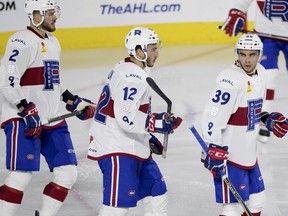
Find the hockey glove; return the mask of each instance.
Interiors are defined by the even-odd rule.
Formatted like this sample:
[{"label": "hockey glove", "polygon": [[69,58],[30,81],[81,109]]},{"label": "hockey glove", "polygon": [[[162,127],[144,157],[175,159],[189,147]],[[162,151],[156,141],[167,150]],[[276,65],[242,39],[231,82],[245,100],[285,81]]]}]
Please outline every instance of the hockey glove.
[{"label": "hockey glove", "polygon": [[221,30],[225,30],[225,33],[229,35],[230,36],[236,36],[241,30],[245,28],[246,22],[246,14],[243,12],[237,9],[230,9],[228,17],[222,26]]},{"label": "hockey glove", "polygon": [[182,123],[182,119],[179,117],[174,117],[172,113],[169,117],[168,119],[168,114],[165,112],[162,113],[153,113],[149,116],[147,118],[146,123],[146,127],[149,133],[150,132],[155,132],[163,134],[170,134]]},{"label": "hockey glove", "polygon": [[96,110],[96,105],[95,107],[94,103],[87,99],[83,98],[81,98],[76,95],[72,105],[66,104],[66,109],[71,112],[76,111],[83,111],[81,114],[77,115],[78,118],[82,120],[86,120],[94,117],[94,114]]},{"label": "hockey glove", "polygon": [[37,138],[41,133],[42,128],[41,125],[40,118],[38,114],[38,111],[34,103],[30,102],[24,109],[24,110],[18,113],[19,116],[23,117],[25,124],[25,128],[24,132],[26,136],[32,136],[35,138]]},{"label": "hockey glove", "polygon": [[273,132],[274,135],[280,138],[281,138],[287,133],[288,129],[288,122],[285,116],[283,116],[283,114],[276,112],[271,112],[265,122],[266,127],[269,131]]},{"label": "hockey glove", "polygon": [[163,150],[163,146],[161,142],[153,135],[150,132],[151,138],[149,140],[150,149],[152,153],[159,155],[161,155]]},{"label": "hockey glove", "polygon": [[204,162],[205,169],[206,168],[211,171],[214,177],[217,178],[221,177],[221,172],[225,170],[224,169],[226,165],[226,161],[228,157],[228,146],[224,146],[224,147],[214,144],[210,143],[212,144],[209,144],[208,152]]}]

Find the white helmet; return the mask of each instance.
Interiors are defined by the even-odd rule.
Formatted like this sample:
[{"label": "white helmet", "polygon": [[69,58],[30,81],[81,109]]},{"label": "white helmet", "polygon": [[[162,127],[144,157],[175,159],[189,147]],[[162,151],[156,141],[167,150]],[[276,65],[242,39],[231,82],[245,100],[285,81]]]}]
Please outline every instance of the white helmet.
[{"label": "white helmet", "polygon": [[55,14],[58,19],[60,16],[60,8],[57,4],[57,1],[55,0],[26,0],[25,2],[24,9],[30,19],[33,20],[33,12],[35,11],[39,11],[42,17],[43,16],[44,16],[46,11],[50,9],[54,9],[55,10]]},{"label": "white helmet", "polygon": [[135,49],[137,45],[141,46],[142,49],[146,55],[146,59],[145,60],[147,59],[147,46],[150,44],[156,44],[161,43],[161,42],[157,34],[154,30],[148,28],[142,27],[137,27],[133,29],[127,34],[127,35],[125,39],[125,44],[128,50],[129,55],[134,55],[132,56],[136,57],[135,53],[136,49]]},{"label": "white helmet", "polygon": [[238,40],[236,46],[236,50],[242,49],[245,50],[259,50],[260,52],[260,54],[262,54],[263,46],[263,44],[257,34],[243,34]]}]

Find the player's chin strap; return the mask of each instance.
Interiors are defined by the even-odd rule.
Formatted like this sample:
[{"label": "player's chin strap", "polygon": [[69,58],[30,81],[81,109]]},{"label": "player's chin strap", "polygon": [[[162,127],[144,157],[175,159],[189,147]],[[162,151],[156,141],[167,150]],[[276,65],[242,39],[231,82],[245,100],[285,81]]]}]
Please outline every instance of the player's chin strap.
[{"label": "player's chin strap", "polygon": [[147,66],[147,61],[148,57],[147,50],[146,46],[142,45],[141,44],[141,49],[143,52],[145,56],[145,58],[143,59],[138,58],[137,53],[136,55],[136,51],[135,49],[134,56],[138,61],[139,61],[143,62],[145,67]]},{"label": "player's chin strap", "polygon": [[41,16],[41,22],[40,22],[37,24],[36,25],[33,18],[30,18],[30,19],[32,23],[37,29],[42,30],[39,26],[43,23],[44,19],[44,16]]},{"label": "player's chin strap", "polygon": [[147,51],[146,51],[142,49],[143,53],[144,51],[145,58],[143,59],[139,59],[136,54],[134,56],[137,60],[143,62],[146,68],[147,64],[147,62],[146,62],[148,58]]},{"label": "player's chin strap", "polygon": [[40,31],[44,32],[46,34],[47,31],[41,28],[41,26],[44,21],[44,17],[42,14],[41,18],[41,22],[40,22],[37,24],[35,24],[33,19],[30,19],[33,25],[34,26]]}]

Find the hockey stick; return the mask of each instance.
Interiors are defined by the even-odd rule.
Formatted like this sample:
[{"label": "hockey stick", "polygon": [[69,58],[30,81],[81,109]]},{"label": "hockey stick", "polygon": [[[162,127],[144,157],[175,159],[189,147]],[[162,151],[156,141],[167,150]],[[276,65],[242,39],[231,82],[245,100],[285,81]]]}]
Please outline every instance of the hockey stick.
[{"label": "hockey stick", "polygon": [[[283,40],[288,41],[288,37],[276,35],[264,33],[253,31],[248,30],[244,29],[242,29],[241,32],[244,33],[253,33],[258,35],[259,36],[265,37],[278,40]],[[222,30],[222,26],[217,26],[218,29]]]},{"label": "hockey stick", "polygon": [[45,119],[41,121],[41,125],[46,125],[50,123],[66,119],[67,118],[75,116],[80,114],[84,111],[82,110],[80,111],[74,111],[70,113],[58,116],[50,119],[46,119],[45,121]]},{"label": "hockey stick", "polygon": [[[169,121],[172,108],[172,102],[162,91],[151,77],[147,77],[146,80],[150,87],[163,99],[164,99],[167,104],[167,112],[168,116],[167,117],[167,121]],[[165,158],[166,158],[167,151],[168,145],[168,134],[164,134],[163,146],[162,157]]]},{"label": "hockey stick", "polygon": [[[248,216],[252,216],[252,214],[243,200],[240,195],[236,190],[232,183],[231,182],[228,177],[224,172],[223,169],[222,172],[220,174],[222,178],[222,179],[226,184],[229,188],[232,193]],[[202,137],[200,135],[194,126],[193,125],[189,128],[199,143],[206,154],[208,153],[208,148]]]}]

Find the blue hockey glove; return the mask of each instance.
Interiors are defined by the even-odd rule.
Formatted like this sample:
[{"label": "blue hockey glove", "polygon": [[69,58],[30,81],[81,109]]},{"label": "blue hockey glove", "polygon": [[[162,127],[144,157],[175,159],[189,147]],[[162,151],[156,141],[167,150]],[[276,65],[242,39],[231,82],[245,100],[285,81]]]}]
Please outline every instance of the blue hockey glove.
[{"label": "blue hockey glove", "polygon": [[221,30],[225,30],[225,33],[229,35],[230,36],[236,36],[244,27],[245,29],[246,21],[246,14],[243,12],[237,9],[230,9],[228,17],[222,26]]},{"label": "blue hockey glove", "polygon": [[163,146],[161,142],[153,135],[150,132],[151,138],[149,140],[150,149],[152,153],[159,155],[161,155],[163,150]]},{"label": "blue hockey glove", "polygon": [[66,104],[66,109],[71,112],[75,111],[79,111],[83,110],[83,112],[81,114],[77,115],[78,118],[82,120],[86,120],[90,118],[93,118],[96,110],[96,105],[95,107],[94,103],[87,99],[83,98],[81,98],[76,95],[72,105]]},{"label": "blue hockey glove", "polygon": [[[283,114],[277,112],[273,112],[269,114],[267,112],[267,118],[265,122],[266,127],[269,131],[273,132],[274,135],[280,138],[281,138],[287,133],[288,129],[288,122],[286,118]],[[261,119],[263,119],[265,116],[266,115],[262,115]]]},{"label": "blue hockey glove", "polygon": [[23,117],[25,124],[25,128],[24,132],[26,136],[32,136],[35,138],[37,138],[41,133],[42,128],[41,125],[40,118],[38,114],[38,111],[34,103],[30,102],[24,109],[23,111],[18,113],[19,116]]},{"label": "blue hockey glove", "polygon": [[208,152],[204,162],[205,169],[206,168],[211,171],[214,177],[217,178],[221,177],[221,171],[224,171],[224,167],[226,166],[226,161],[228,157],[228,146],[224,146],[224,147],[214,144],[210,143],[212,144],[209,144]]},{"label": "blue hockey glove", "polygon": [[147,118],[146,123],[146,127],[148,132],[155,132],[163,134],[170,134],[182,123],[182,119],[179,117],[174,117],[172,113],[169,117],[168,119],[168,114],[165,112],[161,113],[153,113],[149,116]]}]

